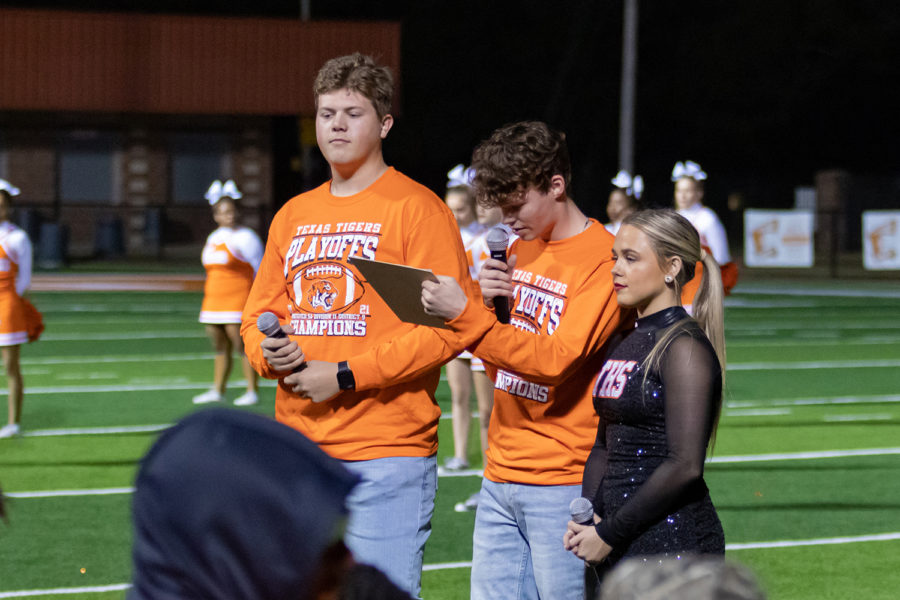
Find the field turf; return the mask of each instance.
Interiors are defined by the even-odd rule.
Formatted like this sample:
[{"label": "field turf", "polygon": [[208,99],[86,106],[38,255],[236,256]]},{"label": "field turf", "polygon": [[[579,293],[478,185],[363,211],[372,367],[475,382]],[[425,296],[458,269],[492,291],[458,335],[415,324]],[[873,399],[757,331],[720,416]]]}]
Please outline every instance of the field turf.
[{"label": "field turf", "polygon": [[[900,357],[900,287],[882,283],[789,283],[772,281],[740,284],[728,301],[726,319],[729,364],[725,408],[714,451],[707,468],[707,480],[725,527],[729,557],[753,567],[772,600],[895,599],[900,588]],[[0,481],[7,496],[9,524],[0,524],[0,598],[26,597],[111,600],[124,597],[130,571],[130,493],[137,463],[160,430],[194,409],[189,398],[210,386],[212,354],[197,317],[201,296],[195,292],[39,292],[31,296],[45,316],[47,329],[42,340],[21,349],[26,389],[23,437],[0,441]],[[467,599],[473,513],[456,513],[452,507],[480,487],[477,470],[466,476],[440,477],[433,533],[426,549],[423,597],[436,600]],[[453,452],[450,420],[441,421],[439,461]],[[255,412],[273,414],[274,387],[268,381]],[[479,465],[477,427],[473,427],[470,460]],[[438,392],[443,410],[449,414],[449,391],[443,381]],[[227,396],[231,399],[240,394],[239,371]],[[5,407],[5,378],[0,383]]]}]

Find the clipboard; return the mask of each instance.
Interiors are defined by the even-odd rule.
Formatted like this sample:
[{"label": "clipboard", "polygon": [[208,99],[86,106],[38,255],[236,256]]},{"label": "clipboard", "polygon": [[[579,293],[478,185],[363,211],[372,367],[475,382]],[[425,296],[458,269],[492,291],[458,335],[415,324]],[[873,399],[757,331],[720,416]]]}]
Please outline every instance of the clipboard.
[{"label": "clipboard", "polygon": [[421,269],[393,263],[372,260],[356,257],[348,257],[348,262],[357,268],[365,279],[388,305],[398,318],[405,322],[437,328],[448,329],[443,318],[425,313],[421,300],[421,285],[423,281],[438,281],[433,272],[428,269]]}]

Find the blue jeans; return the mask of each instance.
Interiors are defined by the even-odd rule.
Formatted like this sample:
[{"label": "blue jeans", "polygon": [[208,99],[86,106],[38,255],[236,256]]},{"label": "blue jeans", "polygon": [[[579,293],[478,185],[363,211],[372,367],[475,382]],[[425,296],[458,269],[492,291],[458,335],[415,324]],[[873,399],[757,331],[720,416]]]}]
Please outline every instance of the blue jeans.
[{"label": "blue jeans", "polygon": [[370,564],[380,569],[398,586],[417,598],[421,588],[421,576],[425,543],[431,532],[431,522],[437,485],[436,457],[393,457],[363,461],[342,461],[347,468],[363,478],[347,499],[350,516],[344,540],[358,562]]},{"label": "blue jeans", "polygon": [[584,562],[563,548],[563,536],[570,518],[569,505],[572,499],[580,496],[581,486],[543,486],[493,482],[484,478],[479,498],[473,540],[473,563],[471,575],[471,600],[517,599],[582,600],[584,593]]}]

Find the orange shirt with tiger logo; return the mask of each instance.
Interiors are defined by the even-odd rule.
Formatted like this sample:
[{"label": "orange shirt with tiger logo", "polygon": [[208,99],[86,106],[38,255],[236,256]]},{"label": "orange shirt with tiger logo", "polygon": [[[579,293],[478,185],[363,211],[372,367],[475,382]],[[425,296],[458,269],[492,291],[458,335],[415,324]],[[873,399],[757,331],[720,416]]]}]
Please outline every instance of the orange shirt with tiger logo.
[{"label": "orange shirt with tiger logo", "polygon": [[456,278],[476,297],[456,222],[450,210],[433,192],[390,167],[378,180],[358,194],[342,198],[330,194],[330,182],[288,201],[272,220],[263,260],[244,309],[242,330],[248,359],[259,373],[272,379],[278,376],[263,358],[260,344],[264,336],[255,328],[258,315],[270,310],[284,323],[291,323],[295,339],[308,358],[333,362],[347,360],[356,380],[356,391],[343,391],[330,400],[315,404],[279,385],[276,395],[276,419],[301,431],[332,456],[345,460],[365,460],[396,456],[430,456],[436,452],[439,409],[434,396],[442,365],[461,351],[465,343],[451,329],[435,329],[402,322],[346,259],[357,257],[424,268]]}]

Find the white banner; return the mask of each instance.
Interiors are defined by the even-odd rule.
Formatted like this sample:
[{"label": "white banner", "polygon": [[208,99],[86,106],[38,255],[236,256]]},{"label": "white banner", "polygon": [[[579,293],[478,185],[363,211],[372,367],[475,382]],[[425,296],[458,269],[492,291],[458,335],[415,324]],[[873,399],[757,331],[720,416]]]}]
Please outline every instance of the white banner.
[{"label": "white banner", "polygon": [[744,211],[744,228],[745,232],[744,249],[745,264],[750,267],[812,267],[814,262],[813,243],[813,234],[814,212],[806,210],[759,210],[749,209]]},{"label": "white banner", "polygon": [[863,257],[864,268],[868,270],[883,270],[900,269],[900,211],[864,211],[862,215]]}]

